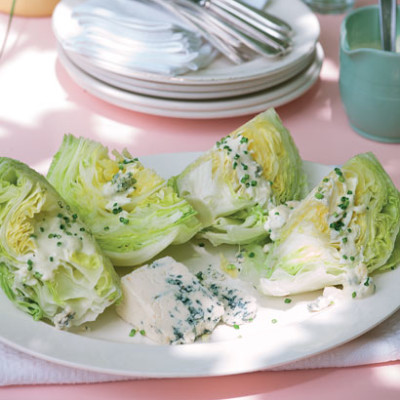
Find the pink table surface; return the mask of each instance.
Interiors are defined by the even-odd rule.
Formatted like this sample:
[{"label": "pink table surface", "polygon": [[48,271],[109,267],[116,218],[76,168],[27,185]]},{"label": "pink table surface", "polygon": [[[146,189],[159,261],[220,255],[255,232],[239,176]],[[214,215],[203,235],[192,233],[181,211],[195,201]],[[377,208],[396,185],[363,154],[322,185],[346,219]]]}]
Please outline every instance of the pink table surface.
[{"label": "pink table surface", "polygon": [[[159,117],[128,111],[106,103],[88,94],[72,81],[57,59],[55,38],[52,33],[50,18],[27,19],[15,17],[4,57],[0,62],[0,143],[1,155],[19,159],[44,172],[64,133],[72,133],[94,139],[114,148],[126,147],[136,156],[158,153],[207,150],[218,139],[248,120],[251,116],[209,120],[194,120]],[[0,399],[69,399],[74,396],[81,398],[162,399],[308,399],[323,395],[323,399],[362,398],[400,399],[400,362],[384,364],[350,368],[272,372],[260,372],[235,376],[213,378],[145,380],[100,384],[9,387],[0,389]],[[400,145],[379,143],[359,137],[350,127],[340,99],[338,84],[339,70],[338,56],[339,28],[343,16],[318,16],[321,24],[321,42],[326,54],[319,81],[303,97],[276,109],[291,132],[303,159],[329,164],[341,164],[357,153],[371,151],[375,153],[393,179],[400,188]],[[6,29],[7,17],[0,14],[0,40]],[[357,6],[372,3],[366,0],[359,0]]]}]

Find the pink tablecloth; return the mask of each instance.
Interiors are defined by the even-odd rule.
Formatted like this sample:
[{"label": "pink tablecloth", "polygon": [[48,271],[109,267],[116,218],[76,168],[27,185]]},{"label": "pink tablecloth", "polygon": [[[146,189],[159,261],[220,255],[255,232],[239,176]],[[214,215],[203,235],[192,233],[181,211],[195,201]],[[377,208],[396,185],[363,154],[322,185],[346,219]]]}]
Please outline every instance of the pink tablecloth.
[{"label": "pink tablecloth", "polygon": [[[119,148],[126,146],[136,155],[169,152],[206,150],[218,139],[236,128],[252,116],[215,120],[188,120],[158,117],[128,111],[105,103],[86,93],[70,79],[57,59],[50,19],[33,19],[15,18],[4,58],[0,63],[0,141],[1,155],[14,157],[43,170],[58,147],[63,134],[68,132],[96,139],[110,146]],[[115,397],[137,399],[260,399],[264,398],[283,399],[308,399],[323,395],[325,399],[336,399],[340,397],[372,399],[378,397],[384,399],[398,399],[400,395],[400,362],[351,368],[276,372],[262,372],[231,377],[189,379],[149,380],[84,385],[8,387],[0,389],[0,399],[38,398],[47,399],[56,397],[61,400],[73,397],[106,399]],[[358,152],[374,151],[396,184],[400,188],[400,146],[378,143],[360,137],[350,129],[340,99],[338,85],[338,57],[339,27],[342,16],[319,16],[322,28],[321,41],[326,55],[320,79],[312,89],[300,98],[276,109],[291,132],[304,159],[329,164],[340,164]],[[0,18],[0,38],[5,30],[7,18],[3,14]],[[359,1],[357,5],[367,4],[371,1]]]}]

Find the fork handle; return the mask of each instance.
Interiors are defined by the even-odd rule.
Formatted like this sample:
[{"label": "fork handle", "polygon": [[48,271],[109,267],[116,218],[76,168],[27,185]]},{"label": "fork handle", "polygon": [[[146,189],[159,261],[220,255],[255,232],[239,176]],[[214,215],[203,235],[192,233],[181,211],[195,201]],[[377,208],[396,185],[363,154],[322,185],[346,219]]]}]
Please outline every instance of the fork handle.
[{"label": "fork handle", "polygon": [[286,36],[291,36],[293,32],[291,26],[281,19],[275,16],[260,9],[258,9],[246,3],[244,3],[239,0],[206,0],[210,5],[214,3],[220,7],[223,8],[241,18],[248,18],[251,22],[251,20],[256,21],[261,24],[268,28],[275,30]]},{"label": "fork handle", "polygon": [[382,46],[383,51],[396,51],[396,24],[397,0],[379,0],[380,20],[381,38]]}]

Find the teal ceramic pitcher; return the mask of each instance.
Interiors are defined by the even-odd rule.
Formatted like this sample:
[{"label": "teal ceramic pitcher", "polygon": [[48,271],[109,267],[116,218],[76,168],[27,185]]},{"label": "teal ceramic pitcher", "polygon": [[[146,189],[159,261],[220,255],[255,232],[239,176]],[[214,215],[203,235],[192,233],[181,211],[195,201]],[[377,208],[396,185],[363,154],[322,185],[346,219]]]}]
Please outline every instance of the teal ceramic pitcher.
[{"label": "teal ceramic pitcher", "polygon": [[[342,24],[341,29],[340,56],[340,78],[339,82],[341,97],[352,128],[361,135],[371,139],[387,142],[400,142],[400,52],[388,52],[381,50],[381,43],[378,6],[369,6],[357,9],[347,15]],[[399,39],[400,13],[398,9],[397,16],[397,51],[399,50]]]}]

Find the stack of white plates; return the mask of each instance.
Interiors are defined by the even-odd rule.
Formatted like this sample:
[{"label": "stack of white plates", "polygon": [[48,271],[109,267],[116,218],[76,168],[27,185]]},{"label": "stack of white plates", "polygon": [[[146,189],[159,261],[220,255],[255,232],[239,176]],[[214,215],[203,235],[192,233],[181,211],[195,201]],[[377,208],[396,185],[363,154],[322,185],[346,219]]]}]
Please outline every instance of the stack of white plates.
[{"label": "stack of white plates", "polygon": [[66,47],[65,44],[73,33],[70,28],[74,25],[72,10],[81,1],[77,0],[64,0],[58,4],[53,15],[53,29],[59,44],[59,59],[76,83],[95,96],[113,104],[135,111],[164,116],[184,118],[219,118],[243,115],[260,112],[269,107],[275,107],[289,102],[303,94],[315,83],[318,78],[324,56],[322,48],[318,41],[320,29],[317,18],[301,0],[270,0],[266,7],[266,11],[283,19],[291,25],[294,31],[293,48],[290,53],[280,58],[275,59],[260,57],[236,66],[221,55],[206,68],[178,76],[169,76],[99,63]]}]

